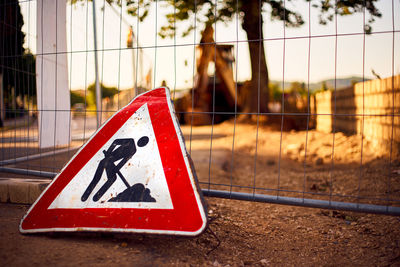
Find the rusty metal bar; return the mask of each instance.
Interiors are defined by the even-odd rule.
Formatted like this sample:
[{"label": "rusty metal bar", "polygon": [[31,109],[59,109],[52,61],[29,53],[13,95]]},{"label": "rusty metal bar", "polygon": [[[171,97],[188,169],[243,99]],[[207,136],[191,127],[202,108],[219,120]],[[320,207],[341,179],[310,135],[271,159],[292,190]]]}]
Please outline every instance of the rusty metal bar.
[{"label": "rusty metal bar", "polygon": [[[370,213],[387,215],[400,216],[400,207],[368,204],[333,201],[303,198],[287,197],[274,195],[258,194],[247,193],[208,189],[202,189],[203,196],[239,200],[276,204],[288,205],[306,207],[348,211]],[[38,171],[32,170],[4,167],[0,167],[0,172],[5,172],[24,175],[30,175],[40,177],[53,178],[58,174],[53,172]]]},{"label": "rusty metal bar", "polygon": [[8,167],[0,167],[0,172],[3,172],[16,174],[33,176],[49,178],[54,178],[57,174],[58,173],[51,172],[41,171],[25,169],[16,168]]},{"label": "rusty metal bar", "polygon": [[204,196],[238,200],[242,200],[267,203],[289,205],[306,207],[339,210],[380,214],[400,216],[400,207],[377,205],[344,202],[332,201],[321,200],[315,199],[299,198],[279,196],[275,195],[253,194],[249,193],[233,192],[218,190],[207,190],[202,190]]},{"label": "rusty metal bar", "polygon": [[78,148],[80,147],[67,147],[69,148],[60,149],[58,150],[45,152],[37,154],[29,155],[24,156],[16,158],[8,159],[1,161],[0,162],[0,166],[14,164],[30,160],[38,159],[43,157],[52,156],[59,154],[66,153]]}]

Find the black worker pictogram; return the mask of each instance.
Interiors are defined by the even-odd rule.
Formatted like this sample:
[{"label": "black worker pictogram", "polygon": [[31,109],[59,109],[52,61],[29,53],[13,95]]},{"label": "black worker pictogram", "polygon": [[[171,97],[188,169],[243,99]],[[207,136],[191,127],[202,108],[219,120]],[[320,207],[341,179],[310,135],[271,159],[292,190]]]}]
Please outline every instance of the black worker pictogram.
[{"label": "black worker pictogram", "polygon": [[[98,201],[112,185],[113,185],[117,178],[118,175],[127,187],[128,188],[132,188],[122,174],[120,170],[127,162],[130,159],[134,156],[137,151],[135,142],[133,138],[125,138],[123,139],[115,139],[107,150],[103,150],[104,158],[99,163],[91,183],[90,183],[81,197],[81,201],[84,202],[88,199],[99,182],[101,178],[104,171],[106,172],[107,180],[101,187],[93,196],[93,201]],[[146,136],[142,136],[137,142],[137,147],[143,147],[147,145],[150,139]]]}]

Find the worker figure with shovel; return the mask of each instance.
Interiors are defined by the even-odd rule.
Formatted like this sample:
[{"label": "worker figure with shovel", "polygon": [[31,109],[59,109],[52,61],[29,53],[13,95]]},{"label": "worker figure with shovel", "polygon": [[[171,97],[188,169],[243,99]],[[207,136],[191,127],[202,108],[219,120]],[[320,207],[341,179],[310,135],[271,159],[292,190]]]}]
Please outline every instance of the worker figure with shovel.
[{"label": "worker figure with shovel", "polygon": [[[124,139],[115,139],[111,145],[107,150],[103,150],[104,158],[99,163],[92,181],[91,182],[81,197],[81,201],[84,202],[87,200],[94,189],[99,182],[104,171],[106,171],[107,179],[105,183],[97,192],[93,197],[93,201],[97,202],[114,183],[117,180],[117,174],[128,188],[131,187],[127,181],[120,171],[121,169],[126,163],[137,152],[136,145],[134,139],[130,138],[126,138]],[[148,144],[149,139],[147,136],[143,136],[137,141],[137,146],[142,147]],[[118,162],[117,166],[114,162]]]}]

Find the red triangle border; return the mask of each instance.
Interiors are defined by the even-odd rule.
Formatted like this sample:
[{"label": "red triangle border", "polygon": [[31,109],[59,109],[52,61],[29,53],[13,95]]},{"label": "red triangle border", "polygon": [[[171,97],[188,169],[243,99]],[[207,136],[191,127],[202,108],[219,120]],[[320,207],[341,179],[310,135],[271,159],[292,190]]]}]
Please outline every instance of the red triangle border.
[{"label": "red triangle border", "polygon": [[[168,88],[158,88],[137,96],[133,101],[110,118],[89,140],[66,165],[31,207],[20,223],[20,233],[27,233],[61,231],[103,231],[149,233],[188,235],[194,236],[200,234],[207,226],[207,213],[205,209],[205,204],[201,191],[198,187],[195,172],[190,163],[190,158],[186,151],[184,141],[174,111],[170,98],[170,94]],[[80,170],[143,104],[147,103],[163,167],[173,206],[173,209],[162,209],[96,208],[74,209],[47,209],[54,200]]]}]

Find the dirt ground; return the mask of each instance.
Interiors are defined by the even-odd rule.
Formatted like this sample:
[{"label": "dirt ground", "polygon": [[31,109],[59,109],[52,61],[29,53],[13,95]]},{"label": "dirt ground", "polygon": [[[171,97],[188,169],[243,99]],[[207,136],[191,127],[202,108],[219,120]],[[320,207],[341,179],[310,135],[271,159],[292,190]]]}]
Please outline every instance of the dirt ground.
[{"label": "dirt ground", "polygon": [[193,159],[199,179],[203,187],[223,190],[280,195],[352,202],[379,204],[400,204],[400,158],[379,155],[375,155],[375,150],[370,141],[364,139],[359,136],[347,136],[342,133],[322,133],[314,130],[282,132],[269,126],[239,123],[229,121],[213,127],[209,126],[191,128],[187,126],[182,127],[186,138],[187,148]]},{"label": "dirt ground", "polygon": [[30,235],[21,235],[18,231],[18,223],[29,207],[9,204],[0,204],[0,260],[3,266],[76,266],[80,265],[91,266],[167,266],[171,265],[186,266],[241,266],[245,265],[260,266],[338,266],[342,265],[363,266],[400,266],[400,221],[398,217],[371,215],[329,211],[314,209],[208,198],[210,219],[209,230],[198,237],[189,238],[132,234],[87,233],[65,233]]},{"label": "dirt ground", "polygon": [[[212,198],[206,198],[209,206],[209,230],[197,237],[191,238],[130,234],[90,233],[63,233],[32,235],[20,235],[17,225],[29,206],[0,204],[0,262],[5,266],[40,265],[74,266],[82,264],[93,266],[115,265],[128,266],[176,265],[183,266],[241,266],[245,265],[264,266],[286,265],[293,266],[317,265],[328,266],[338,265],[371,266],[400,266],[400,217],[325,210]],[[359,136],[346,136],[341,133],[327,134],[314,131],[282,132],[265,125],[236,123],[232,120],[215,126],[194,127],[182,126],[187,148],[193,159],[201,187],[214,189],[266,194],[363,203],[400,205],[400,162],[398,158],[375,155],[373,144]],[[71,148],[71,152],[18,164],[17,167],[55,171],[60,170],[74,152]],[[16,144],[11,137],[9,144],[2,142],[2,158],[12,157],[10,152]],[[29,143],[18,142],[18,153],[24,155]]]}]

